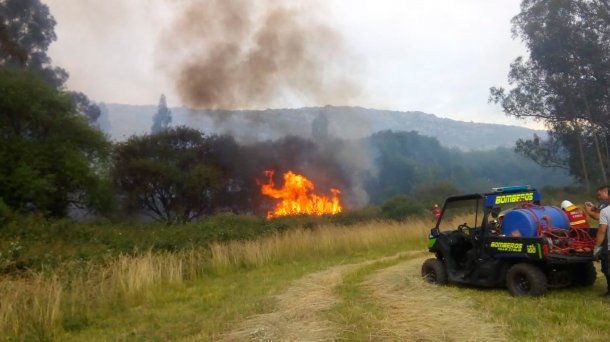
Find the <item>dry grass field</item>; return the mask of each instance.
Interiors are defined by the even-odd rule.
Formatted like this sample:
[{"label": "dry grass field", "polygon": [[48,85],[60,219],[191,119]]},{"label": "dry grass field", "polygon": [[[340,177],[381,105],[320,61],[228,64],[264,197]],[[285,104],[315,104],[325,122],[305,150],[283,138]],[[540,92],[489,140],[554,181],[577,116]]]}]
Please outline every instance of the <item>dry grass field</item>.
[{"label": "dry grass field", "polygon": [[610,326],[604,318],[610,317],[610,302],[597,296],[603,291],[601,279],[592,289],[569,289],[552,291],[541,299],[512,298],[505,289],[478,289],[455,286],[439,287],[425,284],[419,276],[420,263],[428,256],[425,248],[430,222],[413,220],[405,222],[370,222],[347,227],[329,225],[311,229],[290,230],[255,240],[214,243],[210,247],[171,253],[147,252],[129,256],[123,254],[106,264],[64,265],[63,269],[0,278],[0,334],[7,340],[129,340],[137,339],[178,340],[568,340],[610,340]]}]

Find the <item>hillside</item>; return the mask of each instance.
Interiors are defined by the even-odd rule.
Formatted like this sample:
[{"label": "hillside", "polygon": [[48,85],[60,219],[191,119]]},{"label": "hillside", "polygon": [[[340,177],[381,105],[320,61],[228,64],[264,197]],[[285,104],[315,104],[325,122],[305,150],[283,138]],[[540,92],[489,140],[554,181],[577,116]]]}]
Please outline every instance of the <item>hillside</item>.
[{"label": "hillside", "polygon": [[[326,106],[294,109],[272,109],[257,111],[196,111],[181,107],[172,108],[173,118],[173,125],[185,125],[197,128],[210,133],[231,133],[244,141],[256,141],[278,138],[288,134],[306,137],[311,137],[311,123],[322,112],[329,120],[329,134],[341,138],[361,138],[382,130],[407,131],[416,131],[423,135],[437,138],[443,146],[456,147],[463,150],[487,150],[499,147],[512,147],[517,139],[530,137],[535,133],[543,136],[545,131],[538,131],[519,126],[466,122],[443,118],[422,112],[406,112],[349,107]],[[136,105],[106,104],[110,123],[110,136],[115,140],[123,140],[131,135],[149,132],[156,106],[152,105]]]}]

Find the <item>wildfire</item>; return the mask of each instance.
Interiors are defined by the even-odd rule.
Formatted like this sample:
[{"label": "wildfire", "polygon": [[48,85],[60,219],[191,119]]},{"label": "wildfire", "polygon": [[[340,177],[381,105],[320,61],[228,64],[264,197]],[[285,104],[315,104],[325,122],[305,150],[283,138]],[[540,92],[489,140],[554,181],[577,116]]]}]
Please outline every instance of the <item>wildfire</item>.
[{"label": "wildfire", "polygon": [[338,196],[342,192],[337,189],[331,189],[331,197],[315,195],[314,190],[314,184],[304,176],[296,174],[290,171],[283,175],[284,180],[284,184],[282,188],[276,189],[274,185],[273,178],[274,171],[269,170],[264,172],[268,179],[268,184],[262,184],[261,189],[262,194],[281,200],[276,206],[274,210],[267,213],[267,218],[292,215],[306,214],[313,215],[336,214],[342,211]]}]

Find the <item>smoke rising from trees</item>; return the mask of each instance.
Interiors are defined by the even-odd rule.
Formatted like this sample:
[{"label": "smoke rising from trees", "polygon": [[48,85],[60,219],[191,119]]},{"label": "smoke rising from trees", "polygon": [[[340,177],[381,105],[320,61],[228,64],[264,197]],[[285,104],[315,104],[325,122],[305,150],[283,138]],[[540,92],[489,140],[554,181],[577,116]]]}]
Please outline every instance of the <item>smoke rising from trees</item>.
[{"label": "smoke rising from trees", "polygon": [[192,1],[182,8],[182,13],[162,41],[164,65],[173,65],[178,57],[178,67],[170,71],[175,79],[175,85],[183,103],[191,108],[220,109],[234,109],[272,106],[274,100],[280,98],[295,98],[301,102],[323,104],[331,103],[347,104],[359,93],[357,84],[353,78],[354,72],[350,68],[351,61],[338,33],[324,23],[318,15],[320,9],[312,4],[304,5],[290,4],[284,1],[211,0],[203,2]]}]

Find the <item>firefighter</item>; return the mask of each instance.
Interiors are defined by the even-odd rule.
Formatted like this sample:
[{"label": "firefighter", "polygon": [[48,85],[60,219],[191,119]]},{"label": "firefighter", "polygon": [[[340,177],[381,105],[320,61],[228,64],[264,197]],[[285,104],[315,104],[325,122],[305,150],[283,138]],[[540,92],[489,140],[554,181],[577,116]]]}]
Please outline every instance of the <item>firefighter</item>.
[{"label": "firefighter", "polygon": [[441,213],[441,211],[438,205],[436,204],[435,203],[431,211],[433,216],[437,221],[440,217]]},{"label": "firefighter", "polygon": [[[601,268],[602,272],[605,276],[607,285],[607,291],[604,296],[610,296],[610,251],[609,240],[610,231],[608,227],[610,223],[610,208],[607,204],[610,200],[610,186],[606,185],[599,188],[597,194],[598,200],[604,205],[600,210],[596,210],[591,203],[585,203],[587,209],[587,213],[591,215],[594,219],[599,219],[599,227],[595,238],[594,255],[598,257],[601,263]],[[591,213],[595,214],[597,215],[592,215]]]},{"label": "firefighter", "polygon": [[610,208],[608,206],[600,211],[598,232],[597,232],[594,250],[594,255],[598,256],[602,265],[602,273],[605,275],[607,284],[607,291],[604,296],[610,296],[610,251],[609,240],[608,236],[610,231],[608,230],[608,226],[610,222]]},{"label": "firefighter", "polygon": [[599,220],[600,211],[606,207],[610,201],[610,194],[607,186],[600,186],[597,191],[597,198],[600,203],[599,207],[595,207],[592,202],[585,202],[584,208],[586,213],[592,218],[596,220]]},{"label": "firefighter", "polygon": [[561,209],[566,213],[568,217],[570,222],[570,226],[573,228],[588,228],[588,224],[587,222],[585,213],[571,202],[565,199],[561,204]]},{"label": "firefighter", "polygon": [[495,235],[500,234],[501,224],[506,211],[504,211],[499,207],[493,207],[490,212],[491,218],[490,223],[489,221],[490,227],[491,227],[490,232]]}]

